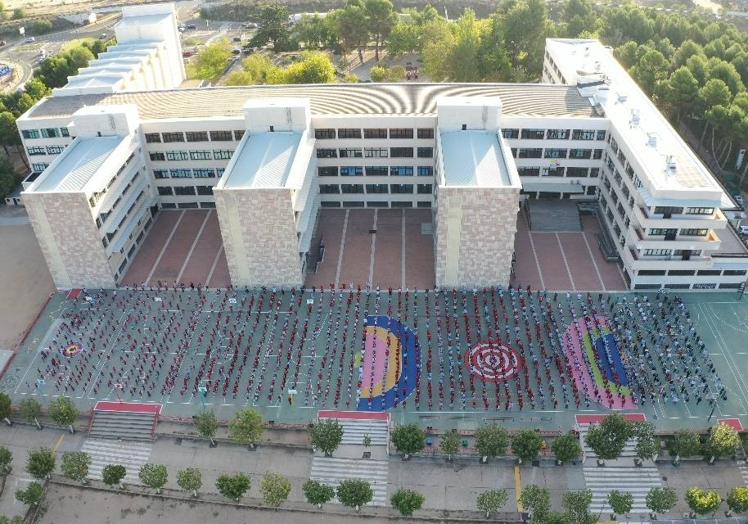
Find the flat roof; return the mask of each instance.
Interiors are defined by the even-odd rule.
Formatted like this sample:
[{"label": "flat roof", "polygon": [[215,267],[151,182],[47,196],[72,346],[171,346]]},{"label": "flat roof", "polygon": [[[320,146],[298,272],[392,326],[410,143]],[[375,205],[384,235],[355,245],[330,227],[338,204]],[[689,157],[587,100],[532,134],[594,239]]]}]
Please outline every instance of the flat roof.
[{"label": "flat roof", "polygon": [[449,186],[498,187],[510,185],[510,177],[497,132],[474,130],[460,130],[458,131],[440,131],[440,137],[444,170],[444,185]]},{"label": "flat roof", "polygon": [[65,149],[60,158],[42,173],[35,183],[29,188],[30,192],[71,192],[82,191],[86,185],[94,176],[124,139],[124,137],[116,136],[105,137],[77,138]]},{"label": "flat roof", "polygon": [[394,84],[362,83],[357,84],[287,85],[198,88],[69,96],[46,98],[27,114],[26,119],[69,116],[82,107],[88,105],[133,104],[137,106],[142,120],[189,118],[234,117],[243,116],[243,106],[249,99],[278,97],[287,98],[302,97],[310,99],[311,111],[313,115],[436,115],[436,99],[443,96],[483,97],[498,96],[502,101],[503,115],[546,117],[600,117],[587,97],[581,96],[575,86],[540,84],[456,84],[400,83]]},{"label": "flat roof", "polygon": [[285,187],[292,164],[301,140],[301,134],[293,132],[269,132],[249,136],[243,140],[221,180],[220,187],[229,189],[242,188],[278,188]]}]

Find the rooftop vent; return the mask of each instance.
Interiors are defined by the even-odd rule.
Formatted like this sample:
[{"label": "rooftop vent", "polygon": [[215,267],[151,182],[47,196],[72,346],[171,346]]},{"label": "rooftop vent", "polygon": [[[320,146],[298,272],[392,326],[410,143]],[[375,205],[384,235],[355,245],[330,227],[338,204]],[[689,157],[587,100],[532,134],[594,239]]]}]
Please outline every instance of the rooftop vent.
[{"label": "rooftop vent", "polygon": [[619,103],[625,103],[627,100],[627,95],[622,93],[619,93],[617,98]]},{"label": "rooftop vent", "polygon": [[647,135],[647,144],[649,147],[656,148],[657,146],[657,134],[653,132],[648,132]]},{"label": "rooftop vent", "polygon": [[640,117],[639,110],[637,109],[631,109],[630,127],[638,127],[640,123]]},{"label": "rooftop vent", "polygon": [[667,155],[665,160],[666,164],[666,169],[668,174],[675,174],[677,166],[676,162],[673,156],[674,155]]}]

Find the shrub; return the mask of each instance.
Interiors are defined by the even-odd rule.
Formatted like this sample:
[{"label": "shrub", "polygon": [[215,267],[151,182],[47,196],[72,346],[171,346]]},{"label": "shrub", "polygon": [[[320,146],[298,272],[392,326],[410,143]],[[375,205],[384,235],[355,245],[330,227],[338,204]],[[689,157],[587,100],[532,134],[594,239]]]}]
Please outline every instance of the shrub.
[{"label": "shrub", "polygon": [[486,518],[490,518],[490,516],[498,512],[501,507],[506,503],[508,497],[506,490],[501,489],[499,490],[491,490],[485,491],[479,494],[476,501],[478,510],[485,513]]},{"label": "shrub", "polygon": [[273,507],[279,507],[287,500],[291,490],[291,482],[285,477],[277,473],[273,473],[267,472],[261,482],[261,490],[265,503]]},{"label": "shrub", "polygon": [[334,498],[335,494],[334,488],[315,480],[308,480],[303,485],[302,490],[306,499],[309,503],[320,507]]},{"label": "shrub", "polygon": [[716,491],[703,489],[694,487],[687,490],[686,495],[686,501],[693,512],[699,515],[703,515],[715,512],[721,504],[722,500],[720,495]]},{"label": "shrub", "polygon": [[220,494],[229,499],[238,502],[250,488],[251,482],[250,478],[243,474],[239,473],[234,475],[230,475],[226,474],[219,476],[216,482],[216,486]]},{"label": "shrub", "polygon": [[110,487],[113,487],[117,485],[121,485],[122,481],[125,477],[127,473],[125,466],[117,464],[108,464],[103,468],[102,473],[102,479],[105,484]]},{"label": "shrub", "polygon": [[390,500],[392,507],[400,512],[401,515],[406,516],[411,516],[416,511],[420,509],[425,501],[425,497],[419,493],[413,490],[401,488],[394,493]]},{"label": "shrub", "polygon": [[61,468],[64,476],[72,480],[80,482],[85,482],[88,475],[90,465],[92,461],[91,457],[86,452],[67,452],[62,455]]},{"label": "shrub", "polygon": [[164,485],[166,485],[168,478],[168,473],[165,465],[147,463],[142,466],[139,471],[139,477],[142,483],[148,488],[155,489],[156,493],[160,493]]},{"label": "shrub", "polygon": [[55,468],[55,453],[46,448],[40,448],[35,450],[29,451],[29,455],[27,463],[26,470],[35,478],[41,480],[48,478]]},{"label": "shrub", "polygon": [[16,499],[25,504],[31,506],[36,506],[42,501],[44,492],[42,485],[37,482],[31,482],[25,489],[16,491],[15,495]]},{"label": "shrub", "polygon": [[180,488],[186,491],[190,491],[193,497],[197,497],[197,493],[202,485],[202,476],[200,470],[195,468],[187,468],[177,472],[177,483]]}]

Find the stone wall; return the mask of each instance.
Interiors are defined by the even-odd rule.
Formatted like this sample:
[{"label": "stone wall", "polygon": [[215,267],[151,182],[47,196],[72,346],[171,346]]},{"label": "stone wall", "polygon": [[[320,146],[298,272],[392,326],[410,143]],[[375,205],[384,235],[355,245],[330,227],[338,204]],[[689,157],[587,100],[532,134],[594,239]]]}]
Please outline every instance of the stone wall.
[{"label": "stone wall", "polygon": [[83,193],[32,193],[23,195],[23,201],[28,212],[31,223],[56,287],[61,289],[78,288],[115,288],[114,271],[109,264],[86,197]]},{"label": "stone wall", "polygon": [[214,192],[217,211],[232,283],[235,286],[263,286],[300,287],[303,283],[302,267],[298,252],[298,241],[291,201],[291,192],[287,189],[216,189]]},{"label": "stone wall", "polygon": [[510,278],[517,214],[519,207],[519,188],[460,188],[440,186],[438,190],[435,226],[435,254],[436,284],[440,287],[459,287],[508,286]]}]

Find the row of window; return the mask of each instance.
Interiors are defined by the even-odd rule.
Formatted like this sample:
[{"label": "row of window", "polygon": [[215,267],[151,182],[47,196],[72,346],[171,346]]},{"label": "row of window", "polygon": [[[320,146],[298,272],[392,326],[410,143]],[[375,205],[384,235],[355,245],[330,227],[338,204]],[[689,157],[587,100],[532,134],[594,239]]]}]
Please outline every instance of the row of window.
[{"label": "row of window", "polygon": [[688,228],[677,230],[679,229],[654,228],[650,228],[647,233],[651,236],[664,236],[669,237],[677,234],[681,236],[707,236],[709,229],[705,228]]},{"label": "row of window", "polygon": [[32,156],[37,155],[53,155],[60,154],[64,150],[65,146],[59,145],[51,145],[46,147],[42,146],[36,146],[28,147],[27,150],[28,155]]},{"label": "row of window", "polygon": [[318,169],[318,176],[365,176],[402,176],[433,176],[433,167],[431,166],[336,166],[320,166]]},{"label": "row of window", "polygon": [[[320,203],[321,207],[332,208],[361,208],[365,207],[372,208],[412,208],[414,204],[410,201],[394,201],[390,202],[384,201],[345,201],[341,202],[337,201],[324,201]],[[416,207],[421,208],[431,208],[431,201],[416,201]]]},{"label": "row of window", "polygon": [[582,129],[530,129],[504,128],[502,131],[502,136],[507,139],[516,139],[520,138],[534,140],[562,140],[571,138],[573,140],[583,140],[588,141],[597,140],[601,141],[606,139],[606,130]]},{"label": "row of window", "polygon": [[244,130],[221,130],[217,131],[200,131],[149,133],[145,133],[145,138],[147,143],[168,143],[183,142],[234,141],[240,141],[244,134]]},{"label": "row of window", "polygon": [[158,192],[160,196],[182,196],[205,195],[213,195],[213,186],[158,186]]},{"label": "row of window", "polygon": [[184,150],[174,150],[176,151],[154,152],[150,152],[149,157],[151,161],[175,161],[198,160],[226,160],[230,159],[234,151],[230,150],[192,150],[188,151]]},{"label": "row of window", "polygon": [[715,212],[713,207],[686,207],[684,212],[684,207],[664,206],[656,206],[654,209],[654,214],[671,215],[676,214],[699,215],[711,215]]},{"label": "row of window", "polygon": [[315,138],[319,140],[332,139],[391,139],[411,139],[415,136],[420,139],[434,139],[434,128],[419,128],[414,132],[413,128],[343,128],[321,128],[315,130]]},{"label": "row of window", "polygon": [[603,149],[578,149],[542,148],[510,148],[514,158],[527,158],[570,159],[580,160],[601,159],[603,154]]},{"label": "row of window", "polygon": [[599,176],[599,168],[573,167],[565,167],[559,166],[557,167],[518,167],[517,169],[519,176],[524,177],[544,176],[567,177],[589,177],[594,178]]},{"label": "row of window", "polygon": [[720,283],[719,286],[715,283],[697,283],[691,284],[687,283],[683,284],[670,284],[664,284],[664,286],[660,284],[635,284],[633,289],[640,290],[646,290],[659,289],[663,287],[667,289],[699,289],[703,290],[712,289],[738,289],[743,283]]},{"label": "row of window", "polygon": [[65,137],[69,137],[69,130],[65,127],[60,128],[53,128],[31,129],[27,129],[21,130],[22,137],[25,139],[54,138]]},{"label": "row of window", "polygon": [[638,270],[638,276],[664,276],[666,275],[671,276],[742,276],[746,275],[746,270],[697,270],[670,270],[666,272],[665,270]]},{"label": "row of window", "polygon": [[136,171],[134,175],[130,181],[123,189],[120,194],[111,206],[107,212],[101,212],[96,219],[97,228],[100,228],[107,219],[117,208],[120,203],[127,194],[129,190],[137,180],[140,175],[140,171]]},{"label": "row of window", "polygon": [[192,169],[181,169],[159,170],[153,170],[154,177],[158,179],[166,179],[170,178],[174,179],[185,178],[213,178],[222,176],[225,170],[224,168],[196,168]]},{"label": "row of window", "polygon": [[340,148],[338,149],[326,148],[316,149],[316,157],[322,159],[329,158],[393,158],[414,158],[414,151],[418,158],[433,158],[433,147],[392,147],[390,148]]},{"label": "row of window", "polygon": [[204,209],[216,207],[214,202],[184,202],[182,203],[162,203],[161,205],[162,209],[194,209],[199,207]]},{"label": "row of window", "polygon": [[[366,194],[413,194],[414,184],[324,184],[320,184],[320,194],[364,194],[364,188]],[[416,184],[416,194],[431,194],[433,190],[432,184]]]}]

